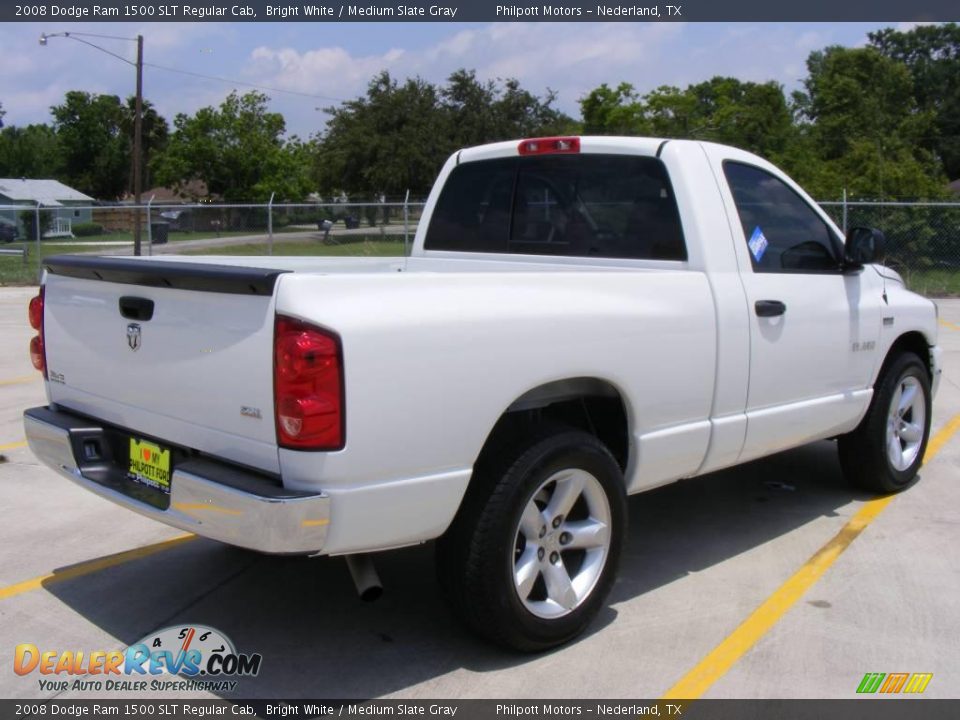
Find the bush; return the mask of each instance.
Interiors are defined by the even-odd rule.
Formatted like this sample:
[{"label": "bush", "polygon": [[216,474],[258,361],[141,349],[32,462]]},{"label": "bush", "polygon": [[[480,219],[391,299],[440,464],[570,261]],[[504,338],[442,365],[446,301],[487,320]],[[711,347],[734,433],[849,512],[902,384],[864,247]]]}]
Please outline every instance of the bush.
[{"label": "bush", "polygon": [[72,225],[72,231],[75,236],[80,237],[87,237],[100,235],[104,234],[104,228],[101,224],[90,222],[83,223],[77,223]]},{"label": "bush", "polygon": [[[32,209],[25,210],[20,213],[20,222],[27,240],[32,241],[36,241],[36,211]],[[54,212],[40,209],[40,231],[41,237],[53,227],[54,223]]]}]

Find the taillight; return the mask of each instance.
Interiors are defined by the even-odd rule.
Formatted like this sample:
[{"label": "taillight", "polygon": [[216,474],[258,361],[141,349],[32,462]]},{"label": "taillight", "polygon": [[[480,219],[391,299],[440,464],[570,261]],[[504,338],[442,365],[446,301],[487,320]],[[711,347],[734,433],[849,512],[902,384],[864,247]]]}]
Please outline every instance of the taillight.
[{"label": "taillight", "polygon": [[38,331],[38,335],[32,338],[29,345],[29,350],[32,364],[35,368],[43,373],[45,380],[47,376],[44,336],[44,306],[45,288],[41,285],[38,295],[32,298],[29,303],[28,310],[29,323],[33,329]]},{"label": "taillight", "polygon": [[291,318],[277,316],[275,324],[274,349],[274,370],[275,414],[278,442],[281,447],[304,450],[336,450],[344,447],[343,368],[339,337],[331,332]]},{"label": "taillight", "polygon": [[520,142],[518,149],[520,155],[556,154],[573,153],[580,153],[580,137],[550,137],[545,138],[526,139]]}]

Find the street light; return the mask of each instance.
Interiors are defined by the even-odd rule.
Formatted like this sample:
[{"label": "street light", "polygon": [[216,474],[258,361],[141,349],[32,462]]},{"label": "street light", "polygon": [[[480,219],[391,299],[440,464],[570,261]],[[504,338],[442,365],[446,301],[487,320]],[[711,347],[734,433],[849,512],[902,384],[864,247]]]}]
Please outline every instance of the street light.
[{"label": "street light", "polygon": [[[134,213],[134,254],[139,256],[141,252],[141,228],[140,209],[142,190],[141,166],[142,160],[142,85],[143,63],[143,36],[129,37],[73,32],[51,33],[53,34],[42,33],[39,38],[39,45],[46,46],[50,38],[61,37],[83,43],[135,67],[136,71],[136,93],[135,102],[133,163],[135,212]],[[89,37],[137,42],[137,59],[135,63],[105,48],[83,39],[83,37]]]}]

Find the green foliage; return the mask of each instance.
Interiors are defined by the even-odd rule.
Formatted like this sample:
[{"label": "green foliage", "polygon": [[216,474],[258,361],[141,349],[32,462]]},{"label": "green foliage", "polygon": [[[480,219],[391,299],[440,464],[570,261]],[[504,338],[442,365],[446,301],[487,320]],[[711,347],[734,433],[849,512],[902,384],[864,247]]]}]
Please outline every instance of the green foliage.
[{"label": "green foliage", "polygon": [[919,109],[913,95],[913,85],[908,68],[871,47],[853,49],[831,47],[811,54],[808,60],[809,75],[804,82],[805,92],[794,92],[794,107],[800,118],[809,125],[800,126],[816,166],[806,163],[792,169],[814,195],[836,198],[845,187],[852,196],[878,199],[894,197],[903,199],[941,196],[946,182],[933,154],[922,146],[921,139],[932,133],[933,113]]},{"label": "green foliage", "polygon": [[[151,102],[145,99],[142,101],[141,120],[141,144],[142,152],[141,175],[142,188],[146,190],[153,186],[152,180],[151,165],[159,154],[165,149],[169,139],[169,126],[165,118],[159,115]],[[121,118],[121,124],[122,130],[129,140],[131,151],[134,145],[136,108],[135,96],[127,97]],[[131,156],[131,165],[129,173],[128,191],[133,194],[133,169]]]},{"label": "green foliage", "polygon": [[174,121],[175,131],[166,149],[154,164],[154,175],[157,183],[179,187],[196,178],[205,181],[211,195],[230,201],[267,201],[271,192],[276,192],[276,201],[300,199],[309,192],[308,172],[310,147],[294,139],[284,143],[285,122],[281,114],[267,111],[267,95],[252,90],[241,96],[233,91],[218,108],[208,107],[200,109],[194,116],[179,114]]},{"label": "green foliage", "polygon": [[11,126],[0,129],[0,177],[46,179],[60,176],[63,166],[57,134],[50,126],[35,124],[24,127]]},{"label": "green foliage", "polygon": [[90,222],[84,223],[76,223],[72,224],[71,229],[73,233],[76,237],[85,237],[96,236],[104,234],[104,228],[101,224]]},{"label": "green foliage", "polygon": [[769,157],[784,152],[793,131],[792,118],[780,86],[774,82],[764,83],[742,82],[734,78],[715,77],[710,80],[681,89],[673,86],[661,86],[640,98],[630,83],[622,83],[614,90],[603,84],[580,101],[585,133],[612,135],[652,135],[657,137],[705,139],[737,146]]},{"label": "green foliage", "polygon": [[622,81],[615,89],[610,89],[605,83],[593,90],[585,97],[580,100],[584,135],[641,135],[650,133],[650,124],[645,115],[645,107],[631,84]]},{"label": "green foliage", "polygon": [[384,70],[370,82],[365,96],[325,110],[331,115],[325,131],[318,138],[314,178],[322,193],[328,194],[341,191],[351,194],[401,196],[409,189],[415,194],[426,194],[447,156],[460,147],[532,135],[554,134],[569,126],[571,121],[552,107],[555,98],[552,92],[541,98],[523,89],[516,80],[508,79],[501,84],[478,81],[473,71],[459,70],[451,75],[444,87],[438,87],[419,78],[406,79],[401,85]]},{"label": "green foliage", "polygon": [[124,110],[119,98],[111,95],[101,95],[69,90],[63,103],[51,108],[60,151],[63,158],[62,172],[58,179],[88,195],[101,199],[115,199],[121,197],[127,186],[130,164],[130,143],[122,128]]},{"label": "green foliage", "polygon": [[934,154],[940,161],[947,176],[952,179],[960,178],[960,24],[946,23],[940,25],[918,26],[907,32],[902,32],[889,28],[869,34],[871,46],[886,57],[904,65],[910,73],[913,84],[913,94],[919,110],[933,114],[932,132],[918,139],[922,146]]},{"label": "green foliage", "polygon": [[[36,210],[32,209],[20,211],[19,216],[20,223],[23,228],[25,239],[32,242],[37,240],[37,223]],[[39,213],[40,234],[42,238],[53,226],[55,218],[53,211],[41,210]]]}]

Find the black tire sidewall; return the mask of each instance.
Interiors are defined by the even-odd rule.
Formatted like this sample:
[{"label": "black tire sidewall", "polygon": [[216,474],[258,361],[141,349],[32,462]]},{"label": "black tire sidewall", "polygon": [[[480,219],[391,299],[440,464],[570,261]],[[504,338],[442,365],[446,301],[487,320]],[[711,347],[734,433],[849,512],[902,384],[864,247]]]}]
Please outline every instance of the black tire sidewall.
[{"label": "black tire sidewall", "polygon": [[[512,465],[503,478],[504,489],[509,488],[504,498],[510,510],[504,514],[495,532],[497,539],[491,553],[490,580],[499,589],[496,610],[505,626],[515,626],[515,633],[525,641],[513,645],[525,645],[527,649],[541,649],[562,643],[581,633],[601,608],[615,580],[626,527],[626,505],[622,473],[607,449],[592,436],[577,431],[552,437],[535,444]],[[536,616],[525,607],[515,588],[513,567],[515,535],[523,511],[535,492],[549,477],[563,469],[583,469],[597,479],[605,493],[610,511],[610,543],[604,566],[588,598],[572,612],[557,618],[547,619]]]},{"label": "black tire sidewall", "polygon": [[[922,464],[929,436],[932,413],[932,402],[930,384],[927,371],[918,357],[911,353],[902,356],[890,369],[883,387],[878,410],[877,424],[880,428],[879,442],[884,466],[887,472],[891,489],[901,489],[910,485],[916,478],[917,472]],[[886,449],[886,420],[896,388],[908,377],[914,377],[919,381],[925,402],[925,411],[923,437],[917,456],[911,465],[901,472],[891,465]]]},{"label": "black tire sidewall", "polygon": [[[870,492],[885,493],[899,492],[911,486],[917,480],[917,473],[922,463],[929,437],[932,412],[932,400],[929,374],[926,367],[917,355],[907,352],[892,358],[883,370],[867,415],[854,432],[840,439],[841,460],[845,473],[855,485]],[[893,397],[899,384],[907,377],[914,377],[919,381],[925,399],[925,411],[923,437],[916,459],[906,470],[897,470],[890,462],[887,452],[887,419]]]}]

